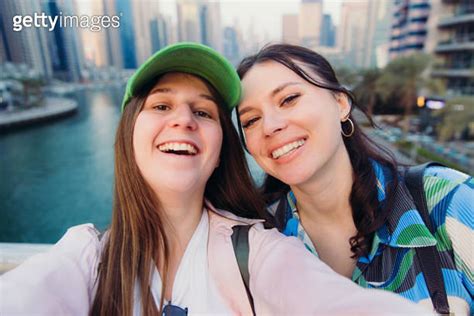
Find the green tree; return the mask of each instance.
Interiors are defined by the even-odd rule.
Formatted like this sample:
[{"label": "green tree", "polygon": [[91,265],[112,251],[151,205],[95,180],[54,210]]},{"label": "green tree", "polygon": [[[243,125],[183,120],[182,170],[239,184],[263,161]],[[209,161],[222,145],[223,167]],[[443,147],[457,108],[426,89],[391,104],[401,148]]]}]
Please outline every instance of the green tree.
[{"label": "green tree", "polygon": [[446,141],[458,137],[467,131],[468,137],[474,137],[474,128],[473,124],[474,120],[474,99],[471,97],[457,97],[447,101],[446,105],[443,109],[434,114],[441,119],[441,124],[437,126],[438,138],[442,141]]},{"label": "green tree", "polygon": [[356,85],[359,79],[359,76],[358,71],[344,66],[339,68],[335,69],[335,72],[338,79],[341,84],[351,89]]},{"label": "green tree", "polygon": [[381,76],[377,81],[375,90],[380,94],[382,98],[386,101],[395,96],[399,101],[400,106],[404,108],[404,119],[405,123],[403,129],[406,134],[409,128],[409,118],[416,103],[416,99],[419,93],[423,90],[431,94],[442,94],[444,89],[440,81],[431,79],[427,75],[427,70],[432,60],[432,56],[425,54],[418,53],[407,56],[400,57],[390,62],[384,69]]},{"label": "green tree", "polygon": [[378,81],[381,75],[381,71],[376,68],[362,70],[361,74],[362,80],[354,87],[354,94],[356,95],[358,103],[365,106],[369,114],[372,115],[374,111],[374,109],[377,99],[380,97],[378,92],[376,89]]}]

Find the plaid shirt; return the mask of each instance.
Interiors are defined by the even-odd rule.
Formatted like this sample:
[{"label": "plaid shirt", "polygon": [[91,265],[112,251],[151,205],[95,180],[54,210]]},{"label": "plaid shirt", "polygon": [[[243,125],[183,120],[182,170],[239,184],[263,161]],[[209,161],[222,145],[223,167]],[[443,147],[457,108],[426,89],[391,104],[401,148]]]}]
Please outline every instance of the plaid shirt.
[{"label": "plaid shirt", "polygon": [[[386,222],[375,234],[370,252],[366,257],[359,258],[352,275],[352,280],[363,287],[382,289],[397,293],[415,302],[430,299],[429,294],[416,254],[417,248],[435,245],[440,255],[443,275],[451,311],[455,305],[470,314],[474,313],[473,301],[474,285],[474,222],[473,218],[474,200],[474,181],[472,177],[445,167],[428,167],[423,178],[428,210],[436,232],[434,236],[429,231],[415,207],[411,195],[402,180],[395,193],[395,203]],[[288,236],[295,236],[304,242],[307,249],[318,257],[316,248],[300,223],[294,194],[291,190],[287,195],[286,223],[283,233]],[[378,199],[381,202],[385,200],[385,191],[386,173],[380,164],[374,163],[374,170],[376,174]]]}]

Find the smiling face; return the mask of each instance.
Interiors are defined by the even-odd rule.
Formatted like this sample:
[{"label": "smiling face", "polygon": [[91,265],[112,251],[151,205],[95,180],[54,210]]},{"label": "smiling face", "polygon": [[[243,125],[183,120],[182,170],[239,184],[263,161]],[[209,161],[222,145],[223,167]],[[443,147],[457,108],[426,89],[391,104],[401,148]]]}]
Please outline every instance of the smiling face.
[{"label": "smiling face", "polygon": [[[260,166],[269,174],[289,185],[299,185],[311,180],[324,167],[339,154],[347,154],[341,135],[341,120],[349,114],[350,104],[345,95],[341,94],[334,95],[331,91],[314,86],[280,63],[272,61],[267,61],[253,66],[245,75],[242,80],[243,88],[243,98],[238,109],[241,122],[244,130],[247,148]],[[317,77],[303,65],[299,65],[310,75]]]},{"label": "smiling face", "polygon": [[218,105],[205,83],[200,79],[192,75],[181,73],[168,73],[163,76],[151,90],[147,97],[142,110],[136,120],[133,136],[133,145],[136,162],[140,171],[144,178],[156,192],[204,192],[205,185],[218,163],[222,142],[223,133],[220,123]]}]

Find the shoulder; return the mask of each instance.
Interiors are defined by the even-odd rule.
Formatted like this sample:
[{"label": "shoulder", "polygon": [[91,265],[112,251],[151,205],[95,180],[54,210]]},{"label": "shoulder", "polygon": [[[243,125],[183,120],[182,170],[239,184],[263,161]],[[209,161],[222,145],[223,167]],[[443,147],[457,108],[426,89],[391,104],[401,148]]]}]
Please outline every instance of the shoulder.
[{"label": "shoulder", "polygon": [[472,205],[474,205],[474,181],[472,177],[456,170],[445,167],[436,166],[426,168],[423,178],[423,181],[427,204],[430,214],[433,214],[435,218],[448,217],[453,218],[467,225],[468,223],[472,228]]},{"label": "shoulder", "polygon": [[[34,256],[28,259],[22,264],[11,272],[14,273],[18,270],[28,274],[29,273],[36,275],[44,275],[50,273],[59,273],[63,270],[72,268],[77,269],[82,273],[87,273],[91,267],[96,266],[100,257],[101,245],[99,238],[100,232],[96,230],[92,224],[84,224],[69,228],[60,240],[47,251]],[[9,276],[10,273],[6,273],[5,276]]]},{"label": "shoulder", "polygon": [[69,228],[65,234],[49,251],[33,256],[16,268],[1,276],[1,290],[8,298],[1,303],[2,309],[15,313],[27,313],[34,311],[38,314],[76,314],[87,313],[88,307],[91,301],[95,281],[97,274],[98,263],[100,259],[101,245],[99,238],[99,233],[92,224],[85,224]]}]

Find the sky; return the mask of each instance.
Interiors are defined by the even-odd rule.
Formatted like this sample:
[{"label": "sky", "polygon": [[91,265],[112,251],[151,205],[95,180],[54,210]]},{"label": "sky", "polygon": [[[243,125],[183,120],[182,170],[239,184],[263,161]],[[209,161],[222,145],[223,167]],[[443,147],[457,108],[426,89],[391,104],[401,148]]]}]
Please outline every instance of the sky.
[{"label": "sky", "polygon": [[[222,26],[232,26],[236,23],[241,26],[241,30],[245,32],[251,28],[256,35],[263,36],[266,34],[269,39],[276,40],[281,40],[281,18],[283,14],[287,14],[298,13],[301,0],[230,0],[220,0]],[[336,25],[339,23],[340,7],[343,0],[325,0],[323,3],[323,12],[332,15],[333,21]],[[176,0],[163,0],[159,2],[160,4],[160,11],[167,15],[171,16],[175,21],[176,17]]]}]

